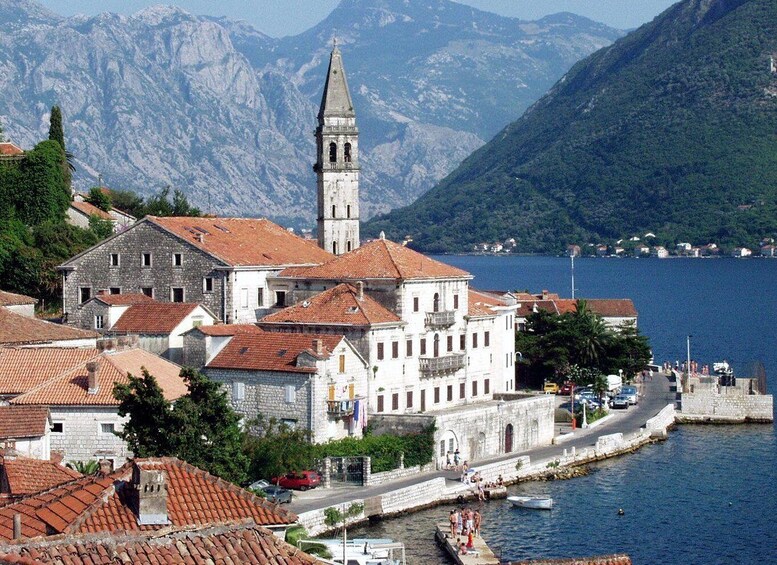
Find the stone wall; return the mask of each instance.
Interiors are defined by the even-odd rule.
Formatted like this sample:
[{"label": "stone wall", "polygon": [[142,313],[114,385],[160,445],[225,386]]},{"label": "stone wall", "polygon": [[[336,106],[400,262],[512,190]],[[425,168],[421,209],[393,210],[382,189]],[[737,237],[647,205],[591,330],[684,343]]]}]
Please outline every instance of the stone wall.
[{"label": "stone wall", "polygon": [[379,473],[371,473],[364,486],[374,486],[418,474],[436,470],[433,464],[417,466],[407,467]]},{"label": "stone wall", "polygon": [[[682,393],[681,410],[677,416],[679,421],[710,421],[729,422],[760,421],[769,422],[773,421],[773,395],[722,394],[699,392],[701,393]],[[723,392],[729,387],[722,387]]]},{"label": "stone wall", "polygon": [[127,420],[119,416],[115,407],[61,407],[51,406],[51,420],[53,424],[62,423],[63,427],[63,433],[51,433],[50,438],[51,451],[60,452],[64,455],[64,462],[96,460],[104,458],[113,459],[115,467],[121,465],[131,453],[122,439],[111,433],[102,433],[101,424],[114,424],[115,431],[120,431]]}]

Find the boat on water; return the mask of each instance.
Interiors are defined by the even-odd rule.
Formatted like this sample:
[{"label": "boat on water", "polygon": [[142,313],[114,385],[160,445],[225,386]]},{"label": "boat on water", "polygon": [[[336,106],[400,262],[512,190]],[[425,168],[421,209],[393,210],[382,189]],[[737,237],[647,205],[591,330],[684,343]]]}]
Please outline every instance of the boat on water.
[{"label": "boat on water", "polygon": [[390,539],[376,538],[355,538],[345,541],[339,537],[330,539],[315,539],[299,540],[297,546],[304,551],[314,545],[324,545],[331,557],[321,559],[327,563],[346,565],[406,565],[404,544]]},{"label": "boat on water", "polygon": [[508,496],[507,499],[513,506],[524,508],[549,510],[553,508],[553,499],[550,497],[515,496],[514,496]]}]

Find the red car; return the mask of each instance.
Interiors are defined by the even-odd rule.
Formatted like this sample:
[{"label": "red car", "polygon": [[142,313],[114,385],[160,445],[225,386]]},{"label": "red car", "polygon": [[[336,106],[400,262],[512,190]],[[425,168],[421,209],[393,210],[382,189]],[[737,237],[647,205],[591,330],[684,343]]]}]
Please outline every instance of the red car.
[{"label": "red car", "polygon": [[314,471],[302,471],[297,473],[293,472],[280,477],[274,477],[272,480],[273,483],[287,489],[292,489],[304,491],[315,487],[319,485],[321,481],[320,475]]},{"label": "red car", "polygon": [[561,387],[558,393],[560,395],[570,395],[572,392],[574,388],[574,383],[567,381]]}]

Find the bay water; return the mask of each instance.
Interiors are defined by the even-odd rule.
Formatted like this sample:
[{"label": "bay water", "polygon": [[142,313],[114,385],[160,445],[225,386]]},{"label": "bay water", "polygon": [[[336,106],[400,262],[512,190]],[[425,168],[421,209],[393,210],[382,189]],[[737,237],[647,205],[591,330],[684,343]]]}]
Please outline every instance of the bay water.
[{"label": "bay water", "polygon": [[[588,476],[568,481],[523,484],[510,487],[511,493],[552,495],[556,506],[550,513],[514,509],[504,500],[483,504],[483,537],[504,561],[546,557],[579,557],[620,552],[629,554],[635,564],[722,564],[777,563],[777,437],[773,424],[730,426],[682,426],[670,434],[668,441],[644,447],[639,452],[593,465]],[[691,336],[691,357],[703,365],[726,359],[742,377],[756,360],[765,366],[769,393],[777,390],[777,259],[576,259],[575,264],[576,298],[632,298],[639,313],[639,329],[649,337],[656,362],[683,360],[686,356],[687,336]],[[571,297],[571,264],[569,258],[477,256],[434,257],[473,273],[472,287],[487,290],[527,290],[536,294],[544,289]],[[351,530],[350,536],[395,538],[406,543],[409,563],[417,565],[448,562],[433,542],[434,525],[445,522],[449,508],[441,506]]]}]

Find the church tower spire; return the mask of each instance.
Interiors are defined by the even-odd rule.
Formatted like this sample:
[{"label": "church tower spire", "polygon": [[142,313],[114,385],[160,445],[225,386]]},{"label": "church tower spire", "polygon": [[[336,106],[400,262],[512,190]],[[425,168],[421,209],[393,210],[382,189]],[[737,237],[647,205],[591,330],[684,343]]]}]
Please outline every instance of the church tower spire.
[{"label": "church tower spire", "polygon": [[316,130],[317,160],[314,169],[317,174],[318,213],[317,221],[319,247],[338,255],[359,248],[359,188],[358,133],[353,105],[347,83],[340,51],[335,43],[332,51],[318,117],[318,126]]}]

